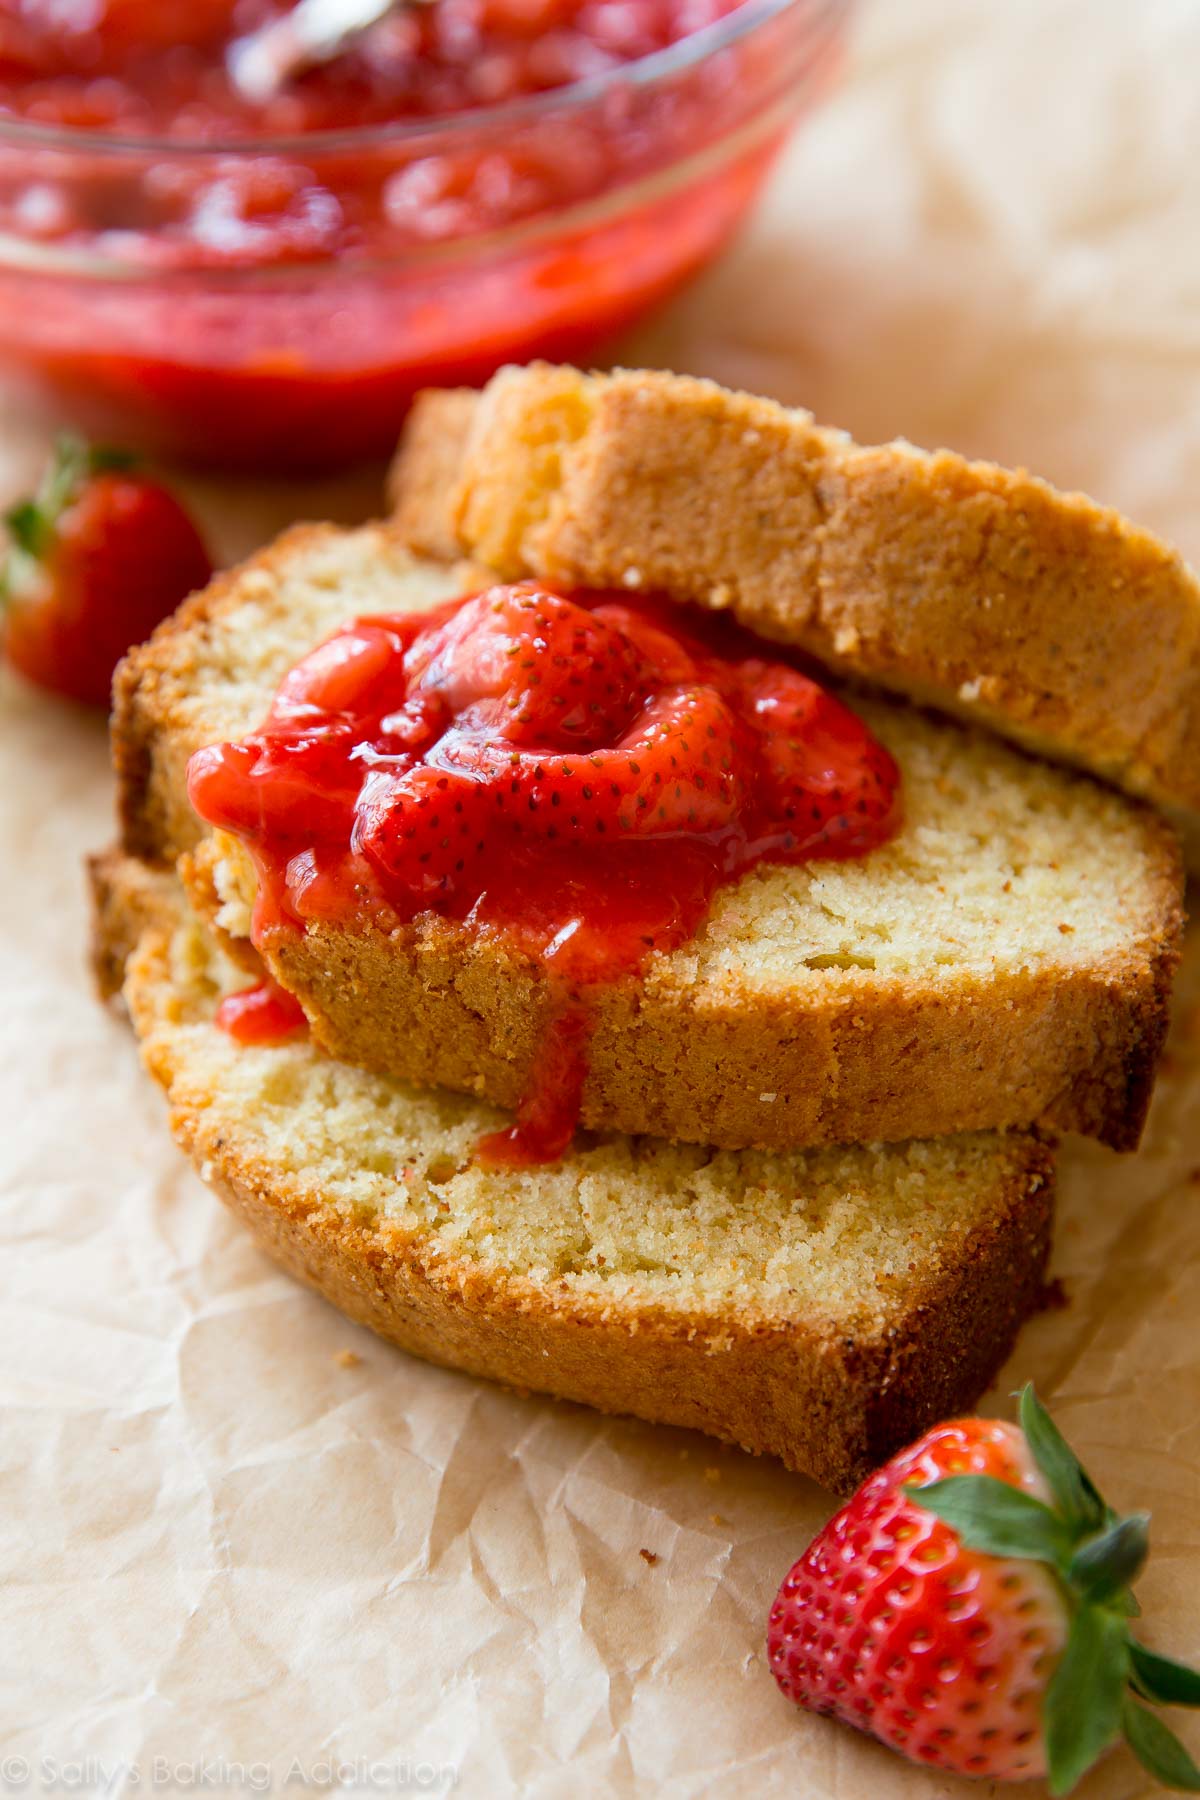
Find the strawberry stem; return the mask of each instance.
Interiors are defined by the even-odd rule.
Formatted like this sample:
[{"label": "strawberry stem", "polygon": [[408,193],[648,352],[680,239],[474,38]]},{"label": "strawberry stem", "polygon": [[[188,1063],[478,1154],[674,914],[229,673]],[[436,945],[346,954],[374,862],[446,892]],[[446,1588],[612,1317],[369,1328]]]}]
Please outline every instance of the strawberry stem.
[{"label": "strawberry stem", "polygon": [[47,561],[54,548],[59,520],[89,480],[98,474],[129,469],[139,461],[134,452],[114,447],[93,447],[77,434],[66,432],[60,434],[34,494],[17,502],[1,516],[11,544],[7,555],[0,559],[0,609],[36,585],[39,566]]},{"label": "strawberry stem", "polygon": [[1097,1531],[1106,1523],[1107,1509],[1096,1487],[1037,1395],[1032,1383],[1028,1383],[1019,1395],[1019,1423],[1036,1462],[1051,1490],[1059,1510],[1070,1523]]},{"label": "strawberry stem", "polygon": [[1200,1707],[1200,1672],[1151,1650],[1135,1641],[1130,1641],[1133,1666],[1133,1684],[1143,1697],[1157,1703]]},{"label": "strawberry stem", "polygon": [[1159,1716],[1128,1698],[1123,1709],[1122,1726],[1125,1737],[1135,1755],[1145,1768],[1168,1788],[1177,1791],[1200,1793],[1200,1769],[1185,1747]]},{"label": "strawberry stem", "polygon": [[995,1556],[1017,1556],[1048,1563],[1061,1573],[1075,1546],[1070,1529],[1049,1505],[1004,1481],[990,1476],[950,1476],[924,1487],[910,1486],[905,1491],[922,1506],[951,1526],[966,1545]]},{"label": "strawberry stem", "polygon": [[46,521],[40,508],[34,500],[26,500],[15,505],[4,514],[4,524],[16,548],[26,555],[39,560],[47,546]]},{"label": "strawberry stem", "polygon": [[91,446],[78,434],[63,431],[57,438],[52,456],[33,502],[51,525],[76,498],[87,481],[98,474],[126,470],[136,466],[138,459],[134,452],[112,446]]},{"label": "strawberry stem", "polygon": [[1126,1627],[1123,1618],[1099,1606],[1081,1606],[1073,1617],[1067,1644],[1044,1699],[1044,1724],[1050,1793],[1056,1796],[1066,1795],[1119,1736],[1122,1722],[1122,1701],[1130,1670]]},{"label": "strawberry stem", "polygon": [[1118,1520],[1100,1535],[1084,1543],[1072,1556],[1067,1573],[1069,1584],[1087,1600],[1102,1603],[1114,1600],[1141,1572],[1149,1551],[1148,1527],[1149,1514],[1140,1512]]}]

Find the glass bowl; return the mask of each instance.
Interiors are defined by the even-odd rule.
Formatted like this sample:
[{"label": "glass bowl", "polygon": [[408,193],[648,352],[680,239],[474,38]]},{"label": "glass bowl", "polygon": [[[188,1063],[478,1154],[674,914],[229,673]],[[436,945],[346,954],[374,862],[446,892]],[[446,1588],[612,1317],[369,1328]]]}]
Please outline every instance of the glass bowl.
[{"label": "glass bowl", "polygon": [[540,357],[585,360],[716,256],[744,215],[790,129],[831,80],[842,47],[848,0],[747,0],[734,11],[667,49],[562,88],[445,119],[198,146],[6,120],[0,123],[0,374],[11,385],[33,387],[92,435],[211,464],[280,472],[325,469],[390,449],[407,402],[420,386],[481,382],[500,363]]}]

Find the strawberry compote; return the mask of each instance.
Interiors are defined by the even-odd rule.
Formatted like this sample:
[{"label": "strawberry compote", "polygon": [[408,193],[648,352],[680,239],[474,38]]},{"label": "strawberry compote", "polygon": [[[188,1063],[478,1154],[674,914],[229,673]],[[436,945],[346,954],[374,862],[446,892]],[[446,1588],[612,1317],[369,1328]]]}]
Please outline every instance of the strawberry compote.
[{"label": "strawberry compote", "polygon": [[589,992],[639,971],[653,952],[671,950],[697,930],[717,889],[759,862],[860,856],[887,839],[899,823],[899,771],[860,719],[803,672],[736,627],[653,598],[601,593],[560,594],[525,583],[497,588],[421,613],[360,618],[326,641],[286,675],[263,727],[241,741],[200,750],[189,764],[189,792],[200,816],[240,839],[255,860],[259,883],[253,928],[256,943],[316,923],[392,927],[429,911],[503,937],[541,965],[559,997],[557,1019],[516,1127],[484,1147],[490,1160],[552,1160],[570,1141],[585,1075]]},{"label": "strawberry compote", "polygon": [[674,44],[733,10],[739,0],[429,0],[399,5],[325,55],[293,67],[273,91],[245,90],[236,77],[257,34],[293,10],[293,0],[176,0],[157,6],[141,0],[0,0],[0,107],[28,120],[120,135],[197,143],[280,137],[440,117],[504,103],[610,71]]},{"label": "strawberry compote", "polygon": [[257,32],[290,12],[280,0],[185,0],[161,7],[130,0],[0,0],[0,356],[9,377],[51,388],[90,431],[231,465],[315,467],[390,449],[406,401],[419,386],[481,381],[503,360],[581,359],[714,256],[741,218],[807,92],[823,86],[840,40],[844,0],[412,0],[268,93],[247,95],[235,77]]},{"label": "strawberry compote", "polygon": [[219,1005],[215,1016],[217,1024],[239,1042],[245,1044],[278,1044],[305,1033],[307,1026],[306,1016],[296,999],[269,977],[261,982],[227,996]]}]

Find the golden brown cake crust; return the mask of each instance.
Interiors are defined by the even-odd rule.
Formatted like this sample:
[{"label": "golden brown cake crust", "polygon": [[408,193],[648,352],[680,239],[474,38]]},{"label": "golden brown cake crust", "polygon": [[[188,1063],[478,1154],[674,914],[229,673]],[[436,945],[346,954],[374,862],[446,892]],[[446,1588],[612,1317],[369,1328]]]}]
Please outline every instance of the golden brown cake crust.
[{"label": "golden brown cake crust", "polygon": [[[351,1228],[310,1200],[278,1196],[261,1170],[240,1163],[230,1146],[208,1161],[213,1186],[267,1253],[347,1315],[410,1354],[518,1389],[542,1392],[609,1413],[694,1429],[754,1453],[769,1454],[834,1491],[846,1491],[934,1421],[969,1410],[1005,1361],[1020,1326],[1041,1304],[1052,1204],[1050,1186],[1014,1192],[1008,1213],[964,1244],[960,1269],[914,1299],[910,1317],[887,1342],[825,1342],[787,1325],[740,1327],[733,1321],[718,1334],[673,1318],[603,1316],[547,1305],[544,1296],[523,1294],[518,1281],[497,1287],[444,1268],[428,1269],[384,1229]],[[182,1147],[196,1160],[206,1154],[201,1121],[192,1113],[175,1112],[171,1124]]]},{"label": "golden brown cake crust", "polygon": [[[1040,969],[923,971],[865,982],[861,969],[825,967],[819,988],[751,991],[732,967],[699,990],[686,958],[658,958],[645,975],[601,992],[581,1115],[583,1124],[729,1147],[775,1147],[933,1136],[961,1130],[1039,1124],[1084,1132],[1124,1150],[1138,1144],[1162,1041],[1181,925],[1181,878],[1176,844],[1167,828],[1145,813],[1137,826],[1138,918],[1115,952]],[[211,848],[186,800],[185,762],[199,744],[254,728],[284,670],[329,630],[328,596],[341,582],[355,611],[374,610],[365,572],[383,563],[437,597],[479,582],[480,572],[411,562],[395,529],[373,527],[351,534],[311,526],[293,532],[195,598],[126,661],[118,673],[113,731],[124,848],[163,867],[190,853],[186,873],[198,909],[214,920],[218,901]],[[475,1092],[511,1108],[527,1088],[553,998],[541,968],[504,947],[430,916],[388,934],[369,926],[278,935],[266,947],[273,972],[305,1004],[319,1042],[335,1056],[421,1083]],[[247,861],[233,858],[245,901],[254,892]],[[1106,795],[1104,803],[1131,819],[1128,803]],[[315,605],[309,636],[300,609]]]},{"label": "golden brown cake crust", "polygon": [[181,907],[172,883],[116,854],[92,860],[96,964],[106,993],[119,964],[129,964],[124,993],[150,1071],[167,1092],[175,1135],[209,1182],[270,1255],[353,1318],[410,1353],[462,1371],[645,1420],[695,1428],[755,1452],[768,1453],[834,1489],[845,1490],[935,1419],[969,1408],[996,1373],[1020,1324],[1040,1304],[1052,1219],[1053,1159],[1050,1149],[1031,1138],[995,1140],[1004,1169],[989,1216],[929,1265],[907,1275],[902,1307],[884,1331],[834,1337],[796,1319],[693,1313],[629,1294],[605,1300],[514,1271],[503,1275],[432,1254],[418,1233],[381,1219],[353,1223],[302,1171],[289,1177],[242,1149],[224,1116],[184,1077],[169,1035],[157,1030],[163,1013],[187,1015],[187,1002],[172,984],[170,945]]},{"label": "golden brown cake crust", "polygon": [[179,850],[199,838],[203,830],[187,802],[185,772],[192,743],[174,739],[180,723],[178,702],[196,665],[211,623],[238,606],[260,580],[270,583],[291,558],[337,535],[334,526],[300,525],[284,533],[265,550],[218,576],[159,626],[147,642],[134,648],[118,665],[114,678],[111,747],[117,783],[118,828],[126,852],[151,864],[172,865]]},{"label": "golden brown cake crust", "polygon": [[[1095,1136],[1118,1150],[1136,1149],[1151,1096],[1177,955],[1173,922],[1150,957],[1108,974],[1090,968],[981,979],[968,973],[937,991],[920,978],[898,979],[863,994],[852,971],[833,972],[823,995],[792,1006],[747,997],[732,981],[725,992],[699,999],[684,979],[627,979],[597,991],[580,1124],[725,1147],[781,1148],[946,1135],[950,1132],[1034,1125]],[[555,998],[537,964],[451,923],[433,919],[388,933],[365,922],[352,930],[318,924],[302,936],[286,930],[267,938],[263,952],[273,975],[306,1006],[315,1040],[333,1057],[417,1083],[476,1093],[514,1110],[535,1074]],[[198,911],[212,918],[211,847],[202,846],[183,871]],[[1161,873],[1163,918],[1178,919],[1177,887],[1168,858]]]},{"label": "golden brown cake crust", "polygon": [[456,523],[451,502],[459,482],[477,410],[477,392],[470,389],[428,389],[420,394],[405,423],[402,452],[395,457],[389,476],[388,497],[409,547],[417,554],[444,562],[452,562],[460,555]]},{"label": "golden brown cake crust", "polygon": [[445,552],[455,542],[509,579],[530,574],[577,585],[657,588],[705,606],[730,609],[747,627],[940,708],[982,720],[1029,747],[1100,773],[1189,823],[1200,810],[1200,585],[1175,550],[1083,495],[1061,493],[1027,474],[899,443],[863,448],[799,411],[691,378],[646,371],[587,377],[574,370],[537,365],[502,371],[472,404],[465,391],[429,395],[414,406],[391,480],[398,521],[413,540]]}]

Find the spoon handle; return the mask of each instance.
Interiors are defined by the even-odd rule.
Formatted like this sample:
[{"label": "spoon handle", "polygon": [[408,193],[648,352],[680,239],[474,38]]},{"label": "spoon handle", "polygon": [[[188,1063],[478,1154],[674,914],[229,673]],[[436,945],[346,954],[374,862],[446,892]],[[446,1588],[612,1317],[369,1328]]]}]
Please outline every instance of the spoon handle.
[{"label": "spoon handle", "polygon": [[382,20],[401,0],[299,0],[292,10],[231,44],[227,58],[230,77],[241,98],[260,105],[276,96],[294,75],[339,53],[353,37]]}]

